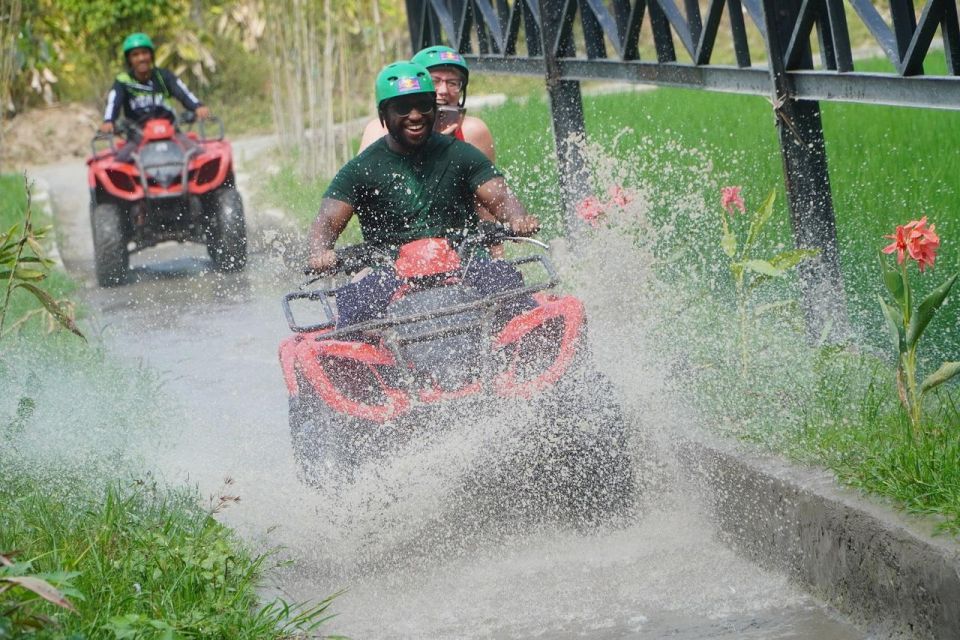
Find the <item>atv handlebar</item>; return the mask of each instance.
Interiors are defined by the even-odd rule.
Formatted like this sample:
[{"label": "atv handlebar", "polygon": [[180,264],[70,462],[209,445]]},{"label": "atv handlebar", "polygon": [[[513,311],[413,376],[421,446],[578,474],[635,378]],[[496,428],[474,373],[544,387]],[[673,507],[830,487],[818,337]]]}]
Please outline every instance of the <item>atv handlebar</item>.
[{"label": "atv handlebar", "polygon": [[[340,274],[352,275],[369,266],[392,264],[393,258],[381,250],[366,244],[358,244],[335,249],[337,260],[332,268],[324,270],[313,269],[308,267],[304,269],[304,275],[320,277]],[[461,255],[468,249],[479,246],[488,247],[498,245],[507,241],[531,243],[543,249],[550,249],[547,244],[531,238],[515,236],[509,226],[500,222],[480,221],[477,232],[469,235],[460,242],[458,251]]]},{"label": "atv handlebar", "polygon": [[[206,120],[197,121],[198,130],[200,142],[215,141],[222,141],[225,136],[225,130],[223,122],[219,117],[210,115]],[[206,123],[214,123],[219,129],[218,135],[215,137],[208,138],[205,129]]]},{"label": "atv handlebar", "polygon": [[115,142],[117,134],[113,133],[98,131],[91,141],[91,146],[92,154],[95,158],[101,151],[98,147],[98,142],[107,141],[111,154],[116,154],[117,150]]},{"label": "atv handlebar", "polygon": [[369,266],[380,264],[388,264],[392,261],[389,255],[370,245],[364,244],[357,244],[335,249],[336,263],[331,269],[319,270],[308,267],[303,270],[304,275],[316,277],[307,284],[321,277],[340,274],[347,275],[352,275]]},{"label": "atv handlebar", "polygon": [[485,247],[489,247],[501,244],[508,241],[533,244],[543,249],[550,249],[547,244],[533,238],[525,236],[516,236],[507,223],[481,220],[478,226],[478,233],[467,237],[462,244],[466,246],[478,244]]}]

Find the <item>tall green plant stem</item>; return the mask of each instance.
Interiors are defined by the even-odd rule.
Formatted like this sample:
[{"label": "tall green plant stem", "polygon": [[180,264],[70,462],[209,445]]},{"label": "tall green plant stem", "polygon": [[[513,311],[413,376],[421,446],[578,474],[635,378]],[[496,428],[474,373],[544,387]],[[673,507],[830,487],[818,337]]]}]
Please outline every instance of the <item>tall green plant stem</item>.
[{"label": "tall green plant stem", "polygon": [[[912,344],[908,344],[905,349],[900,355],[899,367],[902,401],[908,413],[915,436],[919,435],[921,415],[922,394],[918,393],[916,378],[917,364],[916,351],[919,340]],[[907,270],[907,260],[900,265],[904,289],[903,320],[904,335],[906,335],[910,325],[912,309],[912,298]]]},{"label": "tall green plant stem", "polygon": [[0,336],[3,336],[3,327],[9,304],[14,286],[14,275],[21,262],[24,247],[27,243],[27,239],[30,233],[32,212],[31,201],[31,194],[27,180],[26,173],[24,173],[24,180],[26,187],[26,195],[27,199],[25,212],[23,229],[19,240],[15,257],[10,269],[10,276],[7,283],[2,309],[0,309]]},{"label": "tall green plant stem", "polygon": [[741,268],[740,274],[735,278],[735,282],[739,328],[740,346],[741,374],[746,375],[749,365],[748,335],[749,329],[747,301],[747,294],[744,285],[744,272]]}]

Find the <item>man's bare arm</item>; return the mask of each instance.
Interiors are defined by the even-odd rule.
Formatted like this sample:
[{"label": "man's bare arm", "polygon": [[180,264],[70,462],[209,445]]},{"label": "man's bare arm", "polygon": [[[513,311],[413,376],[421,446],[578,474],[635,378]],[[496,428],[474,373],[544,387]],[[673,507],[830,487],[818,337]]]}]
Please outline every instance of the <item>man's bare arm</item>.
[{"label": "man's bare arm", "polygon": [[465,116],[461,126],[464,136],[464,140],[479,149],[489,159],[491,163],[496,163],[496,156],[492,134],[486,124],[478,118],[469,116]]},{"label": "man's bare arm", "polygon": [[523,236],[532,235],[539,230],[539,222],[537,218],[528,214],[524,206],[511,191],[502,177],[496,177],[480,185],[475,194],[478,203],[489,211],[498,221],[508,224],[513,232]]},{"label": "man's bare arm", "polygon": [[317,216],[311,226],[309,237],[309,243],[310,255],[307,263],[311,268],[319,270],[331,269],[335,264],[336,260],[333,250],[334,244],[354,213],[354,207],[344,202],[324,197]]}]

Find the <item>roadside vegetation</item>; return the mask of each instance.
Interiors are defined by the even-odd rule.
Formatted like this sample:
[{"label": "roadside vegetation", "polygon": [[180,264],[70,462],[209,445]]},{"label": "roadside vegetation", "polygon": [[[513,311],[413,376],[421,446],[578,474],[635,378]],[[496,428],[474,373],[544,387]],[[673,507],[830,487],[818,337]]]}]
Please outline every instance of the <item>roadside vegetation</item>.
[{"label": "roadside vegetation", "polygon": [[[649,296],[651,315],[665,318],[659,328],[664,356],[676,368],[672,378],[682,396],[692,396],[708,423],[721,433],[752,441],[803,462],[831,467],[842,481],[894,499],[910,511],[942,515],[945,528],[960,532],[960,414],[956,384],[946,383],[927,394],[922,427],[916,430],[898,396],[895,349],[877,297],[886,294],[878,255],[898,225],[927,216],[943,240],[934,268],[912,276],[913,299],[919,302],[960,268],[960,183],[950,177],[960,173],[960,157],[946,152],[960,144],[960,113],[833,103],[821,103],[849,314],[854,334],[850,346],[815,345],[806,336],[794,274],[775,279],[751,301],[756,315],[746,344],[752,356],[749,368],[740,374],[736,295],[721,243],[721,186],[740,185],[749,212],[758,208],[772,187],[777,199],[758,251],[773,254],[793,245],[785,199],[779,148],[770,105],[762,99],[693,91],[661,89],[584,98],[595,198],[602,202],[613,187],[632,191],[639,200],[631,208],[610,207],[597,239],[610,231],[634,237],[636,247],[652,253],[656,284],[623,295]],[[482,112],[497,141],[499,162],[525,201],[547,221],[547,234],[559,234],[561,221],[548,108],[540,98]],[[943,361],[960,361],[960,333],[955,322],[960,302],[950,297],[930,324],[916,357],[923,376],[932,373]]]},{"label": "roadside vegetation", "polygon": [[0,637],[20,637],[34,631],[37,638],[281,638],[304,637],[328,619],[329,599],[300,611],[277,599],[263,607],[257,592],[258,583],[276,561],[269,555],[256,555],[246,549],[238,537],[212,517],[233,498],[224,495],[206,509],[199,507],[197,494],[189,490],[165,488],[147,480],[118,480],[99,484],[65,469],[49,469],[44,477],[6,453],[0,455],[0,545],[0,561]]},{"label": "roadside vegetation", "polygon": [[[0,338],[0,476],[0,638],[117,638],[167,639],[197,637],[254,639],[315,637],[318,627],[328,620],[331,598],[300,607],[279,600],[263,603],[257,590],[278,561],[274,553],[255,553],[214,516],[240,499],[230,491],[230,481],[204,504],[196,489],[166,486],[145,472],[136,452],[163,441],[171,419],[161,384],[150,370],[122,365],[78,336],[68,296],[76,286],[42,259],[49,247],[40,231],[45,223],[42,209],[30,206],[35,234],[23,236],[28,199],[22,175],[0,175],[0,227],[15,244],[0,252],[0,291],[14,290],[1,316],[8,331]],[[26,282],[38,291],[15,287]]]}]

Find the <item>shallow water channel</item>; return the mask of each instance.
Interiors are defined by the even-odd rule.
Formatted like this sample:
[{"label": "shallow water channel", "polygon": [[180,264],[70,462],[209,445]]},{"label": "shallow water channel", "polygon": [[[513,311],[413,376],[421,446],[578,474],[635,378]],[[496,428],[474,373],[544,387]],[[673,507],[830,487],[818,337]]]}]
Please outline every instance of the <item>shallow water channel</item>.
[{"label": "shallow water channel", "polygon": [[[84,246],[83,232],[88,226],[83,166],[44,174],[56,200],[58,222],[64,263],[88,284],[80,295],[96,314],[95,322],[104,345],[119,357],[159,371],[170,406],[170,433],[157,434],[140,454],[168,480],[196,483],[204,495],[215,493],[226,475],[235,481],[230,491],[242,497],[221,516],[258,549],[282,548],[276,557],[292,563],[273,572],[265,591],[294,601],[315,600],[345,588],[332,607],[337,615],[323,631],[360,638],[763,638],[844,640],[871,636],[777,575],[745,561],[720,543],[697,497],[663,460],[669,482],[660,483],[637,517],[624,527],[581,534],[548,526],[529,530],[461,517],[470,504],[446,505],[450,479],[470,466],[483,442],[453,434],[378,469],[369,469],[357,484],[336,494],[306,488],[297,481],[288,435],[287,395],[277,360],[277,345],[287,332],[279,297],[297,283],[297,276],[265,253],[254,253],[244,274],[215,274],[200,246],[162,246],[134,258],[135,281],[124,287],[102,290],[92,285],[92,246]],[[251,211],[251,227],[262,223]],[[473,426],[484,429],[481,415]]]}]

